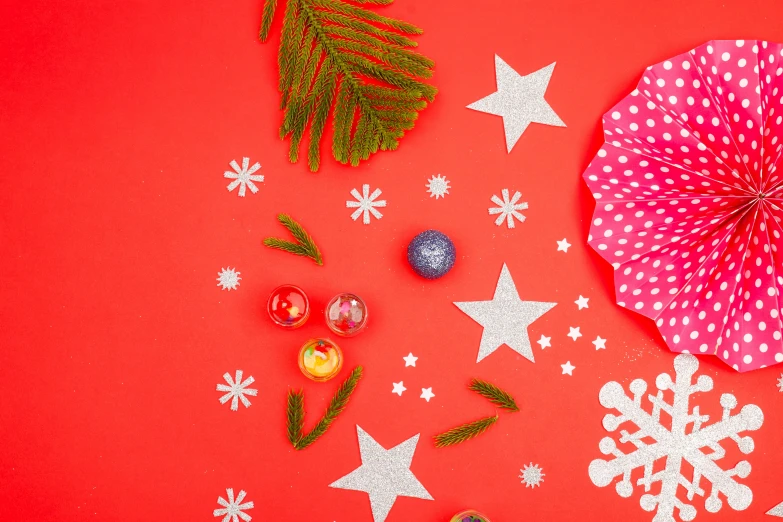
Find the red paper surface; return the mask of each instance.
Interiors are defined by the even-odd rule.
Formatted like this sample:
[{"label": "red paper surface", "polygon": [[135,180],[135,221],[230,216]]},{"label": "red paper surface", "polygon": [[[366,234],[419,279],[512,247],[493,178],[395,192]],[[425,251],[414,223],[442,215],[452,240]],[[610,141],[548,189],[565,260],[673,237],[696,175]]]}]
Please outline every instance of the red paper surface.
[{"label": "red paper surface", "polygon": [[[639,506],[640,488],[628,500],[591,483],[586,470],[605,434],[597,391],[610,379],[624,383],[672,371],[673,358],[651,321],[614,305],[612,269],[585,244],[594,203],[580,176],[602,142],[600,116],[633,88],[645,67],[714,38],[756,38],[783,42],[782,5],[774,1],[543,2],[418,2],[402,0],[382,11],[424,27],[419,50],[435,60],[439,95],[395,153],[382,153],[357,169],[337,166],[328,154],[318,175],[287,162],[287,144],[278,141],[277,38],[265,46],[257,42],[260,2],[57,2],[33,0],[0,7],[0,167],[0,369],[3,395],[0,412],[0,519],[133,521],[209,519],[226,487],[247,491],[253,520],[371,521],[367,495],[326,486],[360,465],[356,424],[388,448],[421,432],[411,469],[436,500],[398,499],[387,520],[443,521],[462,508],[475,507],[496,520],[652,520]],[[296,364],[296,350],[307,338],[329,333],[319,315],[328,299],[340,291],[355,291],[367,301],[372,316],[366,333],[342,342],[348,368],[361,364],[366,372],[349,407],[323,439],[304,452],[293,452],[284,435],[284,402],[289,387],[305,387],[308,429],[324,409],[339,382],[313,383],[303,378]],[[729,392],[765,411],[747,479],[755,497],[748,511],[708,514],[697,496],[698,521],[763,520],[765,511],[782,501],[780,436],[783,396],[775,386],[781,366],[741,374],[707,356],[699,370],[715,379],[715,389],[698,399],[703,413],[720,416],[719,394]],[[530,328],[530,337],[552,336],[552,347],[543,351],[534,343],[535,365],[504,347],[476,365],[481,328],[451,303],[491,298],[503,262],[507,263],[522,298],[560,303]],[[568,128],[530,126],[510,155],[505,152],[501,119],[464,108],[495,89],[494,52],[523,75],[558,61],[546,97]],[[462,422],[491,414],[494,408],[465,388],[471,376],[491,380],[515,395],[523,411],[506,415],[484,436],[458,447],[435,450],[429,437]],[[425,228],[437,228],[453,237],[459,256],[453,272],[431,283],[415,276],[404,261],[407,242]],[[282,332],[268,320],[263,307],[271,289],[288,281],[307,290],[315,311],[305,328]],[[262,237],[281,234],[276,213],[287,211],[306,226],[324,251],[325,266],[262,247]],[[365,183],[383,189],[384,218],[367,226],[349,220],[348,191]],[[219,404],[215,385],[238,368],[255,377],[259,394],[237,412]],[[261,163],[265,182],[244,200],[225,190],[228,161],[245,156]],[[527,221],[512,230],[496,227],[486,210],[502,188],[522,191]],[[439,172],[453,182],[449,196],[436,201],[425,193],[425,180]],[[532,462],[544,468],[545,482],[533,491],[519,483],[519,469]],[[243,273],[238,292],[216,288],[217,271],[229,265]],[[401,398],[391,393],[392,383],[403,380],[408,389]],[[742,458],[729,444],[724,468]],[[422,387],[432,387],[435,397],[428,403],[418,397]],[[409,350],[419,357],[416,368],[403,366]],[[566,255],[555,248],[564,236],[573,244]],[[584,334],[576,343],[565,335],[573,325]],[[605,352],[590,344],[597,335],[607,339]],[[573,302],[581,294],[591,299],[581,312]],[[560,373],[567,360],[576,367],[572,377]]]}]

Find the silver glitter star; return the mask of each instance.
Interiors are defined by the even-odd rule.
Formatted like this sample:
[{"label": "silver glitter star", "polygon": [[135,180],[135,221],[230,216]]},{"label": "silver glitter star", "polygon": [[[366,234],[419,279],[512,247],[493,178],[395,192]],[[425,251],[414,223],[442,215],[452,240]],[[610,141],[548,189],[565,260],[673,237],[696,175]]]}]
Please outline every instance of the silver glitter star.
[{"label": "silver glitter star", "polygon": [[768,515],[783,518],[783,502],[780,503],[767,512],[765,513]]},{"label": "silver glitter star", "polygon": [[432,497],[409,469],[420,434],[414,436],[391,449],[387,450],[380,445],[357,424],[357,429],[362,465],[347,475],[330,484],[331,487],[365,492],[369,495],[374,522],[384,522],[398,496],[404,496],[432,500]]},{"label": "silver glitter star", "polygon": [[544,99],[544,95],[551,77],[555,63],[549,65],[526,76],[521,76],[496,54],[495,59],[497,91],[467,106],[471,109],[503,117],[507,149],[509,153],[530,123],[539,123],[548,125],[566,127],[563,122]]},{"label": "silver glitter star", "polygon": [[558,303],[522,301],[519,296],[507,266],[504,264],[498,281],[493,299],[489,301],[459,302],[454,303],[458,308],[484,327],[477,359],[477,363],[504,344],[533,363],[534,358],[530,341],[527,331],[528,326]]}]

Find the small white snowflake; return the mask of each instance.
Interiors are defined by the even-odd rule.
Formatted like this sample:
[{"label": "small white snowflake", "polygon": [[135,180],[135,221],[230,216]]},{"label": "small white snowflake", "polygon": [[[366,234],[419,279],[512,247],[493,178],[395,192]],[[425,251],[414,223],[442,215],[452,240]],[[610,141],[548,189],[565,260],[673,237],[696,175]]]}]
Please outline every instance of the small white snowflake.
[{"label": "small white snowflake", "polygon": [[489,214],[492,215],[500,214],[494,223],[500,227],[505,219],[507,223],[508,228],[514,228],[515,224],[514,217],[520,222],[524,222],[526,217],[517,211],[528,209],[528,202],[517,203],[521,197],[521,193],[516,191],[511,199],[509,199],[509,189],[502,189],[502,201],[498,196],[493,195],[490,200],[499,207],[489,208]]},{"label": "small white snowflake", "polygon": [[243,512],[254,507],[253,501],[242,503],[246,495],[245,491],[241,489],[235,500],[233,489],[228,487],[226,490],[228,501],[219,496],[217,503],[224,507],[221,509],[216,509],[212,512],[214,517],[219,517],[224,516],[221,522],[238,522],[239,517],[246,522],[250,521],[253,517]]},{"label": "small white snowflake", "polygon": [[535,488],[536,486],[540,486],[543,481],[544,474],[542,468],[538,467],[538,465],[531,462],[530,465],[524,465],[524,469],[519,469],[522,473],[519,477],[521,478],[523,483],[528,487]]},{"label": "small white snowflake", "polygon": [[777,386],[779,387],[779,391],[783,393],[783,374],[780,375],[782,376],[778,379],[778,383]]},{"label": "small white snowflake", "polygon": [[264,182],[264,175],[252,175],[262,167],[257,161],[252,167],[249,167],[249,158],[244,157],[242,161],[241,169],[235,159],[230,162],[230,166],[234,169],[234,172],[228,171],[224,171],[224,178],[234,180],[226,188],[230,192],[239,186],[238,197],[245,197],[246,187],[254,194],[258,192],[258,187],[252,182]]},{"label": "small white snowflake", "polygon": [[370,224],[370,213],[377,219],[381,219],[383,216],[375,207],[386,207],[386,200],[375,200],[383,192],[379,189],[375,189],[370,195],[369,186],[367,183],[362,186],[362,194],[359,193],[357,189],[352,189],[351,194],[355,199],[355,201],[346,201],[346,208],[357,208],[351,215],[351,219],[357,220],[360,215],[363,215],[363,224]]},{"label": "small white snowflake", "polygon": [[240,283],[241,277],[239,277],[240,274],[241,273],[230,267],[226,268],[222,268],[220,272],[218,272],[218,276],[217,280],[218,282],[217,286],[221,286],[223,290],[236,290]]},{"label": "small white snowflake", "polygon": [[428,180],[427,187],[428,188],[427,192],[430,193],[430,197],[434,197],[437,199],[441,197],[445,197],[446,194],[449,194],[450,183],[445,176],[437,175]]},{"label": "small white snowflake", "polygon": [[250,401],[244,395],[257,396],[257,389],[245,388],[254,382],[254,378],[250,376],[242,383],[243,370],[236,370],[234,381],[228,372],[223,375],[224,380],[229,384],[217,384],[216,391],[228,392],[218,400],[222,405],[231,400],[231,411],[238,411],[238,401],[241,400],[243,405],[247,408],[251,405]]}]

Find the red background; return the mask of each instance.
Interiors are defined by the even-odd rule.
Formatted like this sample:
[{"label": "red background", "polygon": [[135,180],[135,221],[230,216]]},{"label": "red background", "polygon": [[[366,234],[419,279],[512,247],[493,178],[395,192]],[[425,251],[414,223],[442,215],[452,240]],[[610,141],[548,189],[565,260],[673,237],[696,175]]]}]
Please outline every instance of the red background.
[{"label": "red background", "polygon": [[[338,165],[327,155],[318,175],[287,162],[287,144],[280,143],[276,59],[280,17],[269,45],[256,41],[261,5],[255,0],[188,2],[3,1],[0,10],[0,326],[0,448],[0,520],[209,520],[227,486],[248,491],[253,520],[370,521],[367,495],[326,486],[360,465],[356,423],[387,448],[421,432],[412,470],[436,501],[398,498],[387,521],[443,521],[462,508],[475,507],[496,520],[652,520],[639,506],[639,488],[630,500],[592,484],[586,471],[604,435],[598,392],[603,383],[672,372],[672,358],[650,321],[613,305],[611,268],[585,246],[593,201],[579,177],[601,142],[600,115],[634,87],[644,67],[714,38],[783,39],[783,6],[778,0],[532,1],[401,1],[381,11],[425,28],[419,50],[436,61],[437,98],[396,152],[379,154],[356,170]],[[306,338],[328,333],[320,315],[327,300],[338,291],[355,291],[369,303],[372,321],[364,335],[343,342],[347,368],[362,364],[366,372],[348,409],[320,442],[303,452],[293,452],[285,438],[284,407],[287,388],[304,386],[309,429],[342,379],[319,385],[306,380],[296,367],[295,352]],[[700,358],[702,372],[715,378],[715,390],[700,397],[701,409],[716,417],[720,392],[735,392],[740,404],[757,403],[766,415],[750,459],[754,500],[748,511],[708,514],[697,497],[698,521],[763,520],[765,511],[782,501],[780,435],[783,400],[775,385],[781,366],[740,375],[714,358]],[[476,365],[481,327],[450,303],[491,298],[503,262],[507,262],[522,298],[561,303],[529,328],[531,339],[552,335],[552,348],[534,346],[535,365],[504,347]],[[531,125],[511,154],[506,154],[501,119],[464,108],[495,89],[494,52],[523,75],[557,61],[546,97],[568,128]],[[492,380],[516,396],[523,412],[504,416],[488,434],[456,448],[434,449],[430,436],[457,424],[492,413],[491,407],[464,387],[471,376]],[[429,283],[412,274],[403,256],[411,236],[429,227],[451,235],[460,255],[452,273]],[[289,333],[273,326],[262,309],[269,292],[284,281],[299,284],[309,293],[315,312],[304,329]],[[274,215],[287,211],[306,226],[324,251],[325,266],[261,247],[261,238],[282,233]],[[219,404],[215,385],[238,368],[255,377],[259,395],[236,413]],[[384,218],[367,226],[351,221],[344,202],[362,182],[383,189]],[[222,172],[245,155],[261,163],[266,182],[244,199],[226,191]],[[513,230],[495,227],[486,209],[502,188],[522,191],[528,220]],[[451,195],[437,201],[424,192],[426,179],[439,172],[452,181]],[[518,482],[519,469],[533,461],[547,474],[542,487],[531,490]],[[230,264],[242,273],[237,293],[216,288],[217,271]],[[597,334],[607,339],[607,350],[596,352],[590,342]],[[402,357],[411,351],[420,358],[416,368],[405,368]],[[590,309],[578,311],[573,301],[581,294],[590,298]],[[574,245],[566,254],[556,251],[556,241],[565,237]],[[575,342],[566,336],[569,326],[580,326],[584,336]],[[421,387],[432,387],[436,396],[428,403],[419,398]],[[733,448],[721,465],[731,467],[741,458]],[[409,388],[401,397],[390,393],[393,380]],[[560,375],[567,359],[576,366],[573,377]]]}]

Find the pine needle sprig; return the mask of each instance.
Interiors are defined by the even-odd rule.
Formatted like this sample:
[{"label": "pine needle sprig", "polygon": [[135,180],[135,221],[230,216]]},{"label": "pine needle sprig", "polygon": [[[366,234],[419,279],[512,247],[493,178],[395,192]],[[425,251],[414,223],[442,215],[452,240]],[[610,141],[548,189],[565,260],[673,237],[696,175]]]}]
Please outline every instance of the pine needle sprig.
[{"label": "pine needle sprig", "polygon": [[272,237],[264,239],[263,244],[268,247],[285,251],[297,255],[310,258],[319,266],[323,266],[323,261],[322,254],[312,238],[301,225],[286,214],[279,214],[277,217],[279,222],[290,232],[297,242],[292,242],[277,238]]},{"label": "pine needle sprig", "polygon": [[[292,163],[298,161],[300,144],[309,127],[308,166],[314,172],[320,167],[320,147],[329,113],[333,115],[334,134],[332,140],[332,153],[337,161],[355,166],[379,150],[395,150],[405,132],[412,128],[419,112],[434,100],[438,89],[420,80],[432,77],[434,64],[431,60],[410,50],[418,45],[410,36],[422,34],[421,29],[409,23],[380,15],[358,5],[388,5],[391,0],[286,0],[278,62],[280,76],[278,85],[284,117],[280,130],[281,139],[290,137],[289,159]],[[279,0],[265,0],[259,36],[262,42],[268,39],[273,19]],[[396,104],[382,103],[389,99],[400,101]]]},{"label": "pine needle sprig", "polygon": [[301,439],[305,413],[303,403],[303,392],[301,389],[297,391],[289,390],[287,404],[287,433],[288,439],[295,448]]},{"label": "pine needle sprig", "polygon": [[301,450],[306,448],[323,436],[334,421],[346,407],[353,392],[362,376],[363,368],[359,366],[353,370],[349,376],[340,386],[330,402],[324,415],[309,433],[303,436],[302,429],[305,414],[303,402],[304,396],[301,390],[297,392],[289,391],[287,406],[287,426],[288,438],[295,450]]},{"label": "pine needle sprig", "polygon": [[502,389],[488,382],[473,378],[469,386],[469,389],[488,399],[492,403],[500,408],[513,412],[517,412],[520,411],[513,397]]},{"label": "pine needle sprig", "polygon": [[435,446],[439,448],[453,445],[461,443],[471,439],[483,433],[498,421],[498,414],[490,417],[486,417],[469,423],[458,426],[443,433],[434,436]]}]

